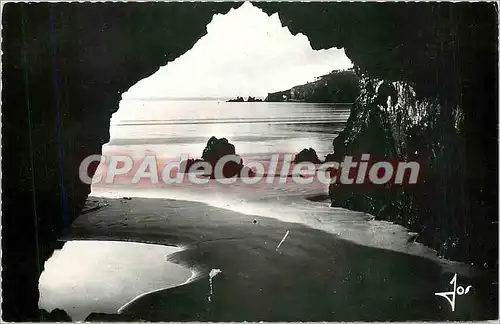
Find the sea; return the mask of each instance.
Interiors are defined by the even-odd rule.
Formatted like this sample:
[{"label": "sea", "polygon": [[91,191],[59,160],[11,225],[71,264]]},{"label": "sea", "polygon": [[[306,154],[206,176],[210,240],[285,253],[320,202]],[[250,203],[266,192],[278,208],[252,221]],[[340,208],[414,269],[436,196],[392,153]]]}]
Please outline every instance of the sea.
[{"label": "sea", "polygon": [[[242,156],[245,163],[251,161],[268,162],[272,154],[296,154],[305,148],[313,148],[322,161],[327,153],[333,153],[332,142],[345,127],[352,104],[285,102],[227,102],[219,100],[141,100],[121,100],[119,110],[112,116],[110,128],[110,141],[103,146],[103,155],[120,154],[133,156],[134,161],[148,155],[167,160],[175,159],[184,154],[192,158],[200,158],[210,136],[227,138],[235,147],[236,153]],[[415,233],[409,233],[404,227],[385,221],[374,220],[373,215],[331,206],[327,197],[328,185],[318,181],[308,184],[302,184],[291,181],[284,183],[262,181],[254,185],[239,182],[229,185],[212,180],[204,184],[195,184],[188,181],[166,184],[161,181],[155,185],[133,184],[130,178],[126,177],[109,184],[104,181],[92,185],[91,196],[112,198],[125,197],[163,198],[201,202],[216,207],[250,215],[275,218],[285,222],[296,222],[334,234],[359,244],[422,256],[444,263],[448,261],[437,260],[436,252],[418,243],[408,243]],[[96,172],[100,174],[105,165],[101,164]]]},{"label": "sea", "polygon": [[[112,117],[110,127],[110,141],[101,147],[103,155],[125,155],[133,157],[134,161],[148,155],[153,155],[160,159],[174,160],[184,155],[194,158],[200,158],[209,138],[213,136],[227,138],[244,161],[268,161],[273,154],[296,154],[306,147],[315,149],[320,159],[333,151],[332,142],[344,128],[350,111],[350,104],[323,104],[292,102],[271,103],[267,102],[229,103],[222,100],[134,100],[121,100],[119,109]],[[332,206],[327,198],[328,186],[316,181],[308,185],[291,182],[250,185],[240,182],[229,185],[210,180],[204,184],[195,184],[190,182],[150,185],[133,184],[130,177],[109,184],[102,181],[91,186],[91,196],[108,198],[139,197],[178,200],[185,212],[195,215],[204,213],[191,202],[199,202],[216,207],[250,215],[274,218],[285,222],[300,223],[362,245],[416,255],[433,260],[442,265],[444,271],[466,274],[471,270],[468,266],[438,258],[435,251],[409,239],[414,235],[401,226],[389,222],[376,220],[369,214]],[[168,260],[167,255],[180,251],[182,247],[174,247],[106,241],[89,242],[83,241],[69,241],[47,261],[40,280],[40,307],[49,310],[60,308],[66,309],[74,321],[81,321],[92,312],[115,313],[127,303],[145,293],[188,283],[195,273]],[[96,174],[102,173],[106,164],[100,164]],[[70,269],[63,273],[59,269]]]},{"label": "sea", "polygon": [[113,115],[110,128],[110,140],[103,150],[120,150],[139,154],[152,151],[163,156],[172,157],[188,154],[193,157],[200,157],[209,137],[226,138],[236,147],[236,153],[250,159],[268,159],[272,153],[286,153],[295,154],[306,148],[315,148],[320,158],[333,151],[332,141],[344,127],[352,104],[325,104],[294,102],[226,102],[222,100],[122,100],[118,112]]}]

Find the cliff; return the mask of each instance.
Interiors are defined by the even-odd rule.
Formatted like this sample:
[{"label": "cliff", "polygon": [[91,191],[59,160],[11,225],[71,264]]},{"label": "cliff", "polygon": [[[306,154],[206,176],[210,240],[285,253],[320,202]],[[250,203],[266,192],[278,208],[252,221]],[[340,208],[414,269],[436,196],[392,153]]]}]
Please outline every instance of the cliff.
[{"label": "cliff", "polygon": [[333,206],[339,206],[370,213],[378,219],[390,221],[404,226],[418,233],[417,240],[436,249],[441,256],[455,260],[477,263],[487,268],[496,267],[498,262],[492,249],[498,236],[495,224],[498,215],[488,212],[490,205],[474,206],[479,212],[471,216],[470,212],[472,203],[468,192],[466,168],[466,150],[464,134],[464,112],[461,106],[452,104],[437,97],[419,97],[414,88],[408,83],[399,81],[388,81],[363,75],[360,81],[360,95],[354,105],[345,128],[333,142],[334,153],[329,159],[341,161],[345,155],[359,157],[364,153],[369,153],[374,161],[416,161],[420,163],[420,174],[417,184],[381,186],[375,185],[331,185],[329,192]]},{"label": "cliff", "polygon": [[339,71],[333,71],[329,74],[318,77],[315,81],[300,85],[295,86],[287,90],[271,93],[268,94],[265,100],[270,102],[293,101],[300,101],[316,103],[353,103],[358,94],[358,81],[359,79],[354,70],[350,69],[351,70]]}]

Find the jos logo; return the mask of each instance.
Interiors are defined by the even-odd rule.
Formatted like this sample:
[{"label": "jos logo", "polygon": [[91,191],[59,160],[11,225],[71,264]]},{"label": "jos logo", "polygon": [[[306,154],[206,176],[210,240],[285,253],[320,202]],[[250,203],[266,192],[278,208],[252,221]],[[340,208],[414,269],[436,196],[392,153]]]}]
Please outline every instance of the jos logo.
[{"label": "jos logo", "polygon": [[455,274],[453,278],[450,282],[450,285],[453,285],[453,291],[445,292],[435,293],[436,296],[440,296],[446,298],[446,299],[450,304],[452,310],[454,313],[455,307],[455,299],[457,294],[460,295],[466,295],[472,287],[471,285],[467,286],[465,289],[461,286],[457,286],[457,274]]}]

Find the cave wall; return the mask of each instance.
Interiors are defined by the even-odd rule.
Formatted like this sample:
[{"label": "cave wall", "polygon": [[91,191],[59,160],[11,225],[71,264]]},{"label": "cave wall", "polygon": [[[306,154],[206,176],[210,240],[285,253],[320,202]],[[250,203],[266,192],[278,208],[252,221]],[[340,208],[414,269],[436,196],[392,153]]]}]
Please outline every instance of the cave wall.
[{"label": "cave wall", "polygon": [[365,153],[369,153],[373,161],[416,161],[420,163],[420,172],[417,184],[391,185],[383,186],[366,184],[355,186],[345,186],[338,184],[330,186],[332,205],[370,213],[378,219],[390,221],[404,226],[417,234],[418,241],[437,250],[440,256],[455,260],[474,262],[491,267],[495,265],[496,253],[492,253],[498,238],[493,222],[497,219],[497,215],[483,211],[472,218],[468,210],[470,203],[467,190],[465,148],[465,140],[463,133],[464,112],[460,106],[451,107],[451,116],[443,116],[444,109],[439,99],[435,97],[419,98],[412,86],[405,82],[389,82],[364,76],[360,83],[361,93],[355,103],[345,128],[333,142],[334,150],[333,158],[342,161],[345,155],[359,157]]},{"label": "cave wall", "polygon": [[[422,234],[423,241],[440,251],[441,255],[457,260],[479,263],[488,267],[498,267],[498,182],[498,132],[498,61],[497,44],[498,34],[497,5],[493,3],[356,3],[341,7],[334,4],[308,3],[294,3],[287,5],[263,2],[262,7],[269,12],[278,11],[282,22],[294,33],[306,34],[315,49],[344,46],[347,54],[365,80],[360,85],[362,94],[357,100],[348,125],[334,145],[339,160],[343,160],[342,154],[353,155],[360,152],[379,152],[381,158],[387,157],[403,159],[413,154],[411,146],[397,152],[393,144],[399,135],[390,124],[382,125],[372,119],[369,127],[362,128],[358,118],[373,117],[387,109],[382,119],[398,118],[413,114],[411,108],[418,104],[424,104],[424,111],[435,118],[433,128],[421,127],[412,134],[407,131],[402,133],[403,137],[413,137],[412,143],[419,142],[418,150],[433,145],[441,151],[438,157],[422,153],[412,157],[420,162],[433,163],[432,172],[421,178],[423,185],[420,195],[430,197],[416,200],[398,197],[387,190],[378,188],[370,191],[378,207],[354,197],[363,197],[369,189],[352,187],[330,190],[333,205],[352,208],[377,214],[389,202],[402,205],[393,211],[395,215],[381,217],[408,226],[410,221],[415,221],[413,229]],[[374,85],[381,82],[393,88],[387,93],[376,91]],[[399,87],[410,87],[415,94],[413,100],[407,101],[410,92],[392,84],[399,81]],[[403,101],[402,105],[385,105],[389,96],[394,100]],[[457,112],[461,115],[459,129],[455,129]],[[405,214],[410,209],[419,210],[414,214]],[[428,144],[423,137],[430,139]]]},{"label": "cave wall", "polygon": [[2,96],[2,266],[3,320],[37,320],[39,316],[38,307],[38,277],[43,269],[44,262],[60,244],[56,240],[78,215],[90,190],[90,186],[83,184],[78,177],[79,164],[88,155],[101,153],[101,146],[109,140],[109,123],[111,114],[117,110],[122,93],[138,81],[152,74],[161,66],[185,53],[206,33],[206,27],[215,13],[225,13],[238,3],[117,3],[85,4],[81,3],[35,4],[8,3],[3,8],[2,52],[3,83]]},{"label": "cave wall", "polygon": [[[206,26],[215,13],[223,13],[241,4],[235,3],[36,3],[9,3],[3,6],[2,25],[2,262],[2,315],[4,320],[39,320],[38,301],[38,277],[45,261],[58,246],[57,238],[77,216],[90,189],[78,180],[78,166],[84,157],[101,152],[101,146],[109,140],[109,117],[117,109],[121,94],[137,81],[154,73],[158,68],[187,51],[206,31]],[[496,213],[497,147],[496,135],[497,113],[497,32],[496,5],[487,3],[441,3],[256,3],[269,14],[279,12],[282,23],[294,33],[300,32],[308,36],[313,48],[345,47],[347,56],[370,78],[409,82],[419,96],[440,98],[443,107],[463,106],[464,116],[465,161],[464,169],[470,214]]]}]

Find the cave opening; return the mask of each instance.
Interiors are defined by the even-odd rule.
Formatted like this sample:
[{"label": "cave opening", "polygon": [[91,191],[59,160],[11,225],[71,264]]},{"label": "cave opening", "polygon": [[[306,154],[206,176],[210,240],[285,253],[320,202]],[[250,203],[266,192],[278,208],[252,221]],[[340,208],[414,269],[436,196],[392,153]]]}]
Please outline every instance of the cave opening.
[{"label": "cave opening", "polygon": [[[88,244],[78,249],[79,240],[103,237],[98,228],[109,228],[107,236],[114,240],[155,241],[146,234],[129,236],[117,234],[123,229],[134,231],[134,222],[141,223],[134,215],[123,217],[130,205],[135,205],[138,198],[160,199],[177,199],[185,202],[184,210],[195,216],[203,211],[188,201],[200,202],[234,211],[276,218],[270,210],[281,207],[266,206],[258,211],[257,200],[279,197],[282,205],[305,189],[304,196],[326,196],[329,188],[324,184],[316,184],[306,188],[283,184],[278,188],[271,183],[258,186],[219,186],[217,182],[199,186],[187,184],[167,184],[133,180],[146,157],[155,160],[145,171],[162,174],[161,169],[168,163],[201,157],[208,140],[213,136],[228,139],[242,157],[245,164],[256,162],[268,163],[272,154],[296,154],[305,148],[313,147],[321,158],[332,152],[332,141],[344,127],[352,105],[357,95],[357,77],[343,49],[334,48],[313,50],[307,37],[299,33],[294,35],[281,23],[278,12],[270,16],[250,2],[246,2],[225,14],[216,14],[206,27],[207,32],[185,53],[174,59],[151,75],[137,82],[121,95],[117,110],[110,119],[110,140],[102,146],[102,159],[92,178],[91,191],[84,207],[84,214],[77,219],[64,239],[73,245],[65,247],[46,262],[40,281],[40,308],[50,311],[73,304],[70,315],[81,321],[91,314],[86,312],[113,312],[113,299],[122,300],[126,292],[110,280],[98,289],[93,289],[93,283],[111,275],[102,269],[117,266],[114,262],[107,265],[100,252],[109,250],[106,244]],[[56,274],[67,263],[69,269],[76,258],[84,269],[95,266],[95,259],[101,260],[94,272],[79,271],[62,278]],[[161,219],[169,215],[151,200],[151,211]],[[79,173],[95,169],[96,157],[92,164],[80,164]],[[107,210],[117,200],[125,206],[125,210]],[[178,279],[173,275],[164,285],[173,286]],[[95,249],[95,258],[88,258],[88,249]],[[227,102],[239,97],[245,98],[245,102]],[[118,249],[112,261],[119,260],[121,254]],[[281,92],[287,92],[286,101]],[[115,176],[109,177],[110,172],[116,172]],[[297,210],[293,215],[300,218]],[[90,288],[85,290],[85,281]]]},{"label": "cave opening", "polygon": [[[295,155],[305,148],[313,147],[321,158],[332,152],[331,142],[345,126],[351,105],[357,97],[358,78],[353,70],[352,64],[342,48],[334,48],[313,50],[307,37],[300,33],[292,34],[287,27],[282,25],[278,13],[269,15],[248,1],[224,14],[216,14],[207,26],[207,34],[201,37],[190,50],[166,65],[150,76],[139,81],[122,94],[118,110],[113,115],[110,122],[110,141],[103,145],[102,153],[107,159],[97,170],[97,176],[101,181],[93,183],[91,195],[116,195],[111,184],[104,181],[110,162],[109,155],[124,155],[132,157],[131,170],[125,177],[133,174],[146,156],[154,156],[156,169],[161,173],[161,168],[173,160],[200,159],[209,139],[213,136],[228,139],[246,162],[268,160],[271,153]],[[167,196],[168,188],[162,186],[161,191]],[[136,186],[136,190],[128,193],[135,195],[140,188]],[[240,104],[238,98],[242,98],[244,104]]]},{"label": "cave opening", "polygon": [[[440,152],[432,161],[443,177],[430,177],[431,189],[426,195],[399,193],[394,196],[375,192],[347,193],[330,187],[330,195],[338,206],[364,211],[420,230],[419,237],[448,257],[478,264],[490,272],[498,269],[497,223],[497,93],[497,29],[496,6],[491,4],[433,4],[257,3],[268,14],[279,12],[281,22],[292,32],[306,34],[314,50],[342,47],[350,59],[360,68],[365,94],[351,114],[351,127],[336,140],[335,154],[361,153],[370,150],[385,154],[408,153],[400,146],[388,147],[376,139],[388,135],[409,135],[394,126],[409,105],[434,114],[434,129],[412,128],[410,148],[419,148],[413,152]],[[61,244],[59,239],[70,222],[80,216],[91,187],[80,182],[78,169],[82,160],[92,154],[98,154],[109,139],[109,120],[123,94],[135,83],[186,52],[206,31],[206,27],[215,13],[225,13],[242,3],[204,3],[110,4],[94,5],[58,4],[8,4],[3,9],[2,171],[3,319],[8,320],[38,320],[42,317],[61,316],[57,312],[51,315],[38,310],[38,277],[45,261]],[[386,102],[389,97],[401,99],[384,112],[395,118],[391,124],[383,124],[370,107]],[[481,315],[473,311],[458,316],[483,318],[495,313],[498,303],[491,297],[479,303],[484,306]],[[481,296],[496,296],[482,276]],[[268,211],[266,205],[238,211],[257,214]],[[378,127],[364,129],[354,120],[365,120]],[[227,207],[223,199],[209,198],[220,207]],[[31,132],[31,142],[19,129]],[[444,148],[438,144],[440,138],[446,139]],[[294,236],[293,230],[280,252]],[[54,129],[60,129],[61,138],[57,138]],[[259,226],[270,221],[259,218]],[[391,215],[402,215],[400,219],[390,219]],[[31,150],[32,162],[25,158]],[[416,217],[406,210],[417,210]]]}]

